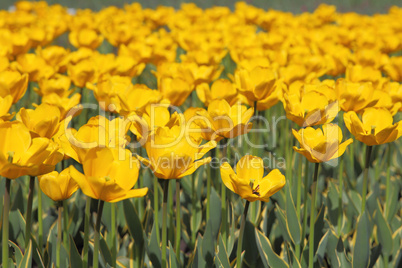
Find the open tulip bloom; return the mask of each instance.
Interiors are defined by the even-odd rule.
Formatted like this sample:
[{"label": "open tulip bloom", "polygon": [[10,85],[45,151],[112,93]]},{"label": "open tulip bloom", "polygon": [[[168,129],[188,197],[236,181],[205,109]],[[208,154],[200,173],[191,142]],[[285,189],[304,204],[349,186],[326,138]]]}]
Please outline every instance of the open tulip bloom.
[{"label": "open tulip bloom", "polygon": [[246,155],[240,159],[236,166],[236,173],[232,168],[229,163],[226,162],[222,164],[220,168],[222,180],[226,187],[243,198],[251,202],[258,200],[268,202],[270,197],[278,191],[283,188],[286,182],[285,177],[278,169],[274,169],[265,176],[264,177],[264,166],[261,158],[249,155]]}]

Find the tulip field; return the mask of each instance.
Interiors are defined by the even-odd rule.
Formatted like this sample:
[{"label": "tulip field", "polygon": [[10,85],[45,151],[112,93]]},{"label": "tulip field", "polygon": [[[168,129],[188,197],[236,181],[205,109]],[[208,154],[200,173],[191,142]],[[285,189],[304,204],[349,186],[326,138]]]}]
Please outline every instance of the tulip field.
[{"label": "tulip field", "polygon": [[245,2],[237,2],[233,5],[202,8],[193,3],[182,3],[179,8],[164,6],[149,8],[136,3],[92,9],[74,9],[41,1],[20,1],[0,11],[0,190],[1,267],[135,267],[215,267],[219,268],[302,267],[402,267],[402,86],[402,7],[393,6],[381,13],[369,15],[339,10],[333,5],[321,4],[311,12],[294,13],[257,7]]}]

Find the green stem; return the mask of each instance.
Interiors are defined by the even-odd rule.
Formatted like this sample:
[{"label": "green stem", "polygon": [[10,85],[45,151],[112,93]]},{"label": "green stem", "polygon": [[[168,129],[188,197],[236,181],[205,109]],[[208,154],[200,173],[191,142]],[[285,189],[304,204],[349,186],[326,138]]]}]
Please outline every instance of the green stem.
[{"label": "green stem", "polygon": [[391,153],[392,147],[390,143],[388,146],[387,161],[387,166],[386,181],[386,185],[385,206],[385,211],[384,215],[388,218],[389,211],[390,197],[390,169],[392,160],[391,155],[392,155]]},{"label": "green stem", "polygon": [[2,261],[3,267],[8,267],[9,249],[8,243],[9,237],[9,219],[10,197],[10,190],[11,180],[6,178],[5,178],[5,190],[3,202],[3,209],[2,238]]},{"label": "green stem", "polygon": [[112,244],[111,248],[112,260],[112,267],[116,267],[117,250],[116,241],[116,203],[112,203],[111,206],[111,228]]},{"label": "green stem", "polygon": [[[221,204],[222,218],[221,229],[222,239],[225,246],[227,246],[227,231],[228,221],[227,217],[228,217],[226,202],[226,187],[225,187],[222,182],[221,189]],[[225,145],[222,151],[222,159],[226,158],[227,153],[227,149],[228,145],[226,143],[227,139],[224,139],[222,143],[223,144]]]},{"label": "green stem", "polygon": [[86,199],[85,215],[84,224],[84,235],[83,252],[82,250],[83,258],[83,268],[87,268],[88,266],[88,257],[89,237],[89,230],[90,218],[90,214],[91,198],[87,196]]},{"label": "green stem", "polygon": [[59,202],[58,205],[58,232],[57,237],[56,256],[56,267],[59,268],[60,266],[60,255],[62,239],[62,206],[63,208],[62,202]]},{"label": "green stem", "polygon": [[316,207],[315,207],[317,191],[317,185],[318,187],[317,179],[318,175],[319,163],[315,163],[315,167],[313,180],[312,187],[311,211],[310,220],[310,224],[309,249],[309,263],[308,261],[309,268],[313,268],[314,260],[314,231],[315,217],[315,213]]},{"label": "green stem", "polygon": [[63,216],[64,228],[63,226],[64,232],[64,236],[63,234],[64,239],[63,240],[65,249],[68,251],[69,249],[69,245],[68,228],[68,207],[67,200],[65,200],[62,202],[63,208]]},{"label": "green stem", "polygon": [[27,248],[31,237],[31,224],[32,212],[33,196],[34,190],[35,178],[34,176],[30,176],[29,190],[27,204],[26,222],[25,239],[25,248]]},{"label": "green stem", "polygon": [[42,249],[43,241],[43,211],[42,204],[43,206],[42,197],[42,192],[40,188],[41,187],[37,187],[38,201],[38,244],[40,249]]},{"label": "green stem", "polygon": [[167,200],[168,196],[169,180],[165,180],[164,183],[164,188],[162,210],[163,215],[161,216],[163,217],[162,220],[162,268],[168,267],[167,266],[166,258],[167,238]]},{"label": "green stem", "polygon": [[365,210],[366,200],[367,190],[368,172],[370,163],[370,159],[373,146],[367,146],[366,153],[365,165],[363,177],[363,183],[362,196],[362,200],[361,215],[363,214]]},{"label": "green stem", "polygon": [[154,176],[153,187],[154,185],[154,222],[156,230],[156,235],[158,244],[160,244],[159,221],[159,199],[158,182],[158,178]]},{"label": "green stem", "polygon": [[[309,162],[306,157],[305,160],[305,165],[304,184],[304,188],[303,203],[304,201],[303,208],[303,219],[302,234],[301,238],[303,242],[304,240],[307,228],[307,202],[308,190],[309,168]],[[303,255],[300,255],[300,262],[301,260]]]},{"label": "green stem", "polygon": [[[191,207],[194,214],[197,210],[196,205],[196,198],[197,196],[195,190],[195,180],[193,176],[192,175],[191,182]],[[193,214],[191,218],[191,244],[194,245],[195,245],[196,235],[198,230],[196,230],[196,219]]]},{"label": "green stem", "polygon": [[206,212],[206,221],[207,223],[210,217],[210,202],[211,184],[211,170],[212,168],[210,164],[207,168],[207,195]]},{"label": "green stem", "polygon": [[244,212],[241,219],[241,223],[238,241],[237,248],[237,257],[236,261],[237,263],[237,268],[241,268],[242,263],[241,259],[242,247],[242,242],[245,226],[246,220],[250,202],[247,200],[245,205]]},{"label": "green stem", "polygon": [[[168,193],[168,201],[167,208],[168,206],[168,211],[170,222],[169,226],[173,226],[174,224],[173,219],[174,221],[174,217],[173,200],[174,191],[175,187],[174,188],[175,181],[173,180],[169,180],[170,185]],[[168,240],[169,240],[173,241],[174,237],[174,228],[170,228],[168,231]]]},{"label": "green stem", "polygon": [[180,180],[178,179],[176,179],[176,236],[175,243],[176,255],[177,259],[179,262],[180,264],[180,251],[181,233],[181,229],[180,206]]},{"label": "green stem", "polygon": [[[302,176],[302,159],[303,159],[301,155],[299,155],[298,168],[298,178],[297,183],[296,202],[296,208],[297,218],[300,223],[300,221],[301,198],[301,194]],[[295,251],[297,258],[298,258],[300,254],[300,250],[301,242],[297,244],[296,245],[296,253]]]},{"label": "green stem", "polygon": [[351,167],[352,173],[352,178],[356,177],[355,176],[354,161],[354,143],[352,143],[347,147],[350,148],[350,152],[349,153],[351,157],[350,160],[350,164],[352,168]]},{"label": "green stem", "polygon": [[94,242],[93,263],[93,268],[98,268],[99,266],[99,245],[100,233],[100,229],[102,214],[103,210],[104,202],[103,200],[99,200],[98,210],[95,228]]},{"label": "green stem", "polygon": [[339,168],[338,181],[339,187],[338,206],[338,223],[337,221],[338,229],[338,235],[341,236],[342,226],[343,207],[343,200],[342,202],[343,194],[343,157],[341,157],[339,158],[340,164]]}]

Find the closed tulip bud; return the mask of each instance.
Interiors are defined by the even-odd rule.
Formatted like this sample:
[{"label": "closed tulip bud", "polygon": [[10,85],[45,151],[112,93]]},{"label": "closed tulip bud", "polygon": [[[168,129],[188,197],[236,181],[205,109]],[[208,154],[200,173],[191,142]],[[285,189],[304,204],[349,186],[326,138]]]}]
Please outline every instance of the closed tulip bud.
[{"label": "closed tulip bud", "polygon": [[352,111],[344,114],[344,120],[345,124],[348,129],[356,139],[364,143],[369,146],[378,145],[387,143],[392,142],[398,139],[402,134],[402,125],[400,121],[397,123],[393,124],[393,119],[392,115],[390,111],[384,108],[376,108],[372,107],[364,110],[360,120],[356,113]]},{"label": "closed tulip bud", "polygon": [[89,150],[82,162],[84,174],[81,173],[71,166],[70,174],[79,186],[84,194],[92,198],[102,200],[107,202],[114,203],[129,198],[146,196],[149,188],[132,189],[137,182],[140,166],[137,159],[132,159],[130,151],[126,149],[108,148],[101,148],[97,147]]},{"label": "closed tulip bud", "polygon": [[330,160],[335,159],[341,156],[345,151],[347,146],[353,142],[353,140],[349,139],[342,143],[342,132],[338,125],[329,123],[322,126],[322,131],[320,128],[316,129],[309,127],[301,129],[297,131],[293,129],[292,131],[294,136],[299,142],[301,148],[293,147],[295,151],[305,156],[310,162],[317,163],[326,162]]},{"label": "closed tulip bud", "polygon": [[226,187],[238,195],[242,198],[252,202],[259,200],[264,202],[268,202],[270,197],[283,188],[286,183],[285,177],[278,169],[274,169],[265,176],[264,175],[264,168],[263,161],[261,158],[249,155],[246,155],[239,160],[236,167],[236,173],[232,168],[229,163],[226,162],[222,164],[220,168],[222,180]]},{"label": "closed tulip bud", "polygon": [[49,173],[38,177],[39,183],[40,188],[44,194],[45,194],[54,201],[62,201],[70,198],[79,188],[77,183],[71,177],[70,170],[72,169],[72,165],[59,173],[55,171]]}]

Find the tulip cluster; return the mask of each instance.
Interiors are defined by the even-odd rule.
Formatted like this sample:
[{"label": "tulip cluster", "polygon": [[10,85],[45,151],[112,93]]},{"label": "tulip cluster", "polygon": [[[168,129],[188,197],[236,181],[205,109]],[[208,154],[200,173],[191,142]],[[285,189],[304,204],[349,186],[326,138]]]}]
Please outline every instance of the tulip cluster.
[{"label": "tulip cluster", "polygon": [[[146,10],[139,3],[127,4],[122,8],[108,7],[97,12],[90,10],[69,10],[65,7],[38,2],[16,2],[14,11],[0,11],[0,175],[5,178],[2,225],[2,262],[4,267],[15,261],[18,266],[24,249],[24,259],[32,259],[38,265],[63,267],[63,255],[70,265],[125,267],[178,267],[182,266],[257,267],[308,266],[336,266],[349,264],[348,251],[353,251],[353,267],[368,267],[368,261],[400,264],[400,254],[387,247],[386,238],[401,246],[397,229],[392,238],[385,217],[394,226],[400,225],[401,212],[396,209],[401,195],[392,191],[392,184],[399,190],[400,166],[392,167],[393,156],[400,157],[402,123],[397,122],[402,110],[402,8],[392,7],[387,14],[368,16],[352,13],[338,13],[334,6],[321,5],[312,13],[293,14],[274,10],[264,10],[238,1],[233,12],[228,7],[214,7],[204,10],[193,4],[183,4],[179,10],[164,6]],[[388,157],[384,199],[379,191],[372,190],[371,200],[367,199],[370,167],[375,169],[374,185],[380,187],[380,158],[371,164],[371,159],[386,153]],[[17,219],[25,224],[25,232],[9,232],[9,222]],[[265,160],[276,155],[286,159],[284,166],[267,165]],[[370,242],[369,228],[375,228],[379,238]],[[367,249],[359,261],[360,239]],[[313,179],[309,179],[310,162],[315,164]],[[366,158],[362,160],[355,150],[365,150]],[[325,204],[316,216],[318,200]],[[9,253],[9,245],[20,252]],[[396,148],[380,146],[391,142]],[[343,183],[343,176],[348,178],[347,188]],[[332,179],[332,169],[339,176]],[[273,138],[274,147],[267,146]]]}]

